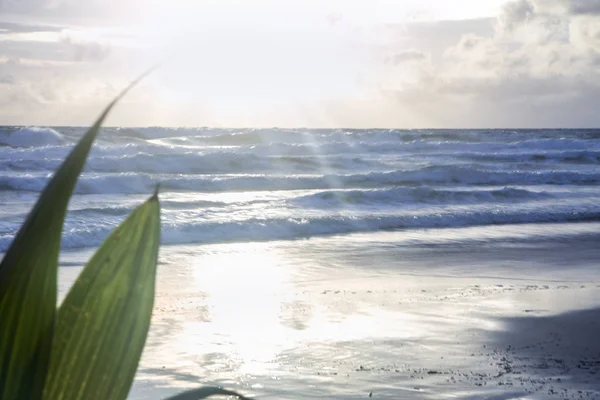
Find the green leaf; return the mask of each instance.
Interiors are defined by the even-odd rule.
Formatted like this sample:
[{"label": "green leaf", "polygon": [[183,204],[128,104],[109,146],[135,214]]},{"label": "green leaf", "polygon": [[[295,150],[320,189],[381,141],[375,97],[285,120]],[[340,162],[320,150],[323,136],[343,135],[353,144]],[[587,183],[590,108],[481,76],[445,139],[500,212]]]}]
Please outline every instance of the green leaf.
[{"label": "green leaf", "polygon": [[133,381],[149,328],[154,300],[156,268],[160,238],[160,208],[158,198],[156,194],[134,210],[130,216],[110,234],[85,267],[66,297],[57,314],[54,339],[52,345],[51,360],[43,399],[69,400],[80,399],[92,400],[125,399]]},{"label": "green leaf", "polygon": [[48,362],[48,353],[57,301],[57,270],[62,228],[68,202],[93,142],[103,121],[114,104],[112,103],[79,142],[60,167],[43,192],[13,241],[0,265],[0,319],[2,323],[0,327],[0,399],[35,398],[40,395]]},{"label": "green leaf", "polygon": [[216,387],[204,387],[202,388],[190,390],[174,396],[170,397],[165,400],[198,400],[203,399],[214,396],[234,396],[242,400],[250,400],[250,399],[232,391]]},{"label": "green leaf", "polygon": [[17,234],[0,265],[0,398],[6,400],[29,398],[40,398],[49,362],[49,354],[52,337],[57,297],[57,272],[62,228],[68,202],[85,162],[91,146],[104,120],[118,100],[152,70],[150,70],[136,80],[108,105],[95,123],[81,139],[59,168],[42,193],[36,204]]}]

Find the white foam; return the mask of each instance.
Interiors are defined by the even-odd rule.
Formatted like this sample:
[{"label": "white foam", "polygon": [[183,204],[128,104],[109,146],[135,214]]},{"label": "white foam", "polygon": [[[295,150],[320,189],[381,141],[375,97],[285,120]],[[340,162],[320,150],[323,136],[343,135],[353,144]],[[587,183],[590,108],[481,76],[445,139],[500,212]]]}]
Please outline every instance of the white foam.
[{"label": "white foam", "polygon": [[63,141],[63,136],[57,131],[51,128],[29,127],[25,127],[14,131],[5,137],[0,137],[0,143],[14,147],[36,147],[54,145],[60,145]]}]

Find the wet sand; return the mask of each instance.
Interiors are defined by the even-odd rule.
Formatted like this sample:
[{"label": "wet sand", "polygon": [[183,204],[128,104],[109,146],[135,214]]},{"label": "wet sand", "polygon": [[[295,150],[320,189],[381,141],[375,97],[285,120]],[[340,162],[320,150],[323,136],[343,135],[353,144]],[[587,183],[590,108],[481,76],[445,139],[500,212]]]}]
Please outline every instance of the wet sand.
[{"label": "wet sand", "polygon": [[[164,246],[161,250],[157,295],[151,332],[130,399],[159,399],[202,384],[222,385],[262,399],[342,398],[347,399],[425,399],[430,398],[491,399],[600,398],[600,278],[595,260],[600,259],[595,238],[565,243],[500,240],[477,242],[423,244],[416,240],[404,245],[401,231],[293,241],[199,246]],[[91,252],[66,253],[61,270],[60,289],[63,294]]]}]

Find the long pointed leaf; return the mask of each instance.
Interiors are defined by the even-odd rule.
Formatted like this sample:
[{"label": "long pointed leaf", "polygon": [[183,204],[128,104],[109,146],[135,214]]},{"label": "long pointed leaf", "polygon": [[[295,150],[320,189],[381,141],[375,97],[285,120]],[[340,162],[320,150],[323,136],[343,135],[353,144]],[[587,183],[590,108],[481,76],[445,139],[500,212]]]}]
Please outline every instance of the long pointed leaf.
[{"label": "long pointed leaf", "polygon": [[137,208],[105,241],[88,263],[74,284],[58,311],[54,339],[52,344],[51,361],[44,396],[46,400],[105,399],[118,400],[126,398],[133,380],[145,342],[150,323],[154,298],[155,279],[160,235],[160,209],[157,194]]},{"label": "long pointed leaf", "polygon": [[89,131],[85,134],[66,159],[43,191],[38,201],[17,234],[0,265],[0,398],[5,399],[39,398],[48,364],[48,356],[56,307],[57,275],[58,261],[62,228],[68,202],[93,142],[104,120],[122,93],[104,111]]},{"label": "long pointed leaf", "polygon": [[57,270],[62,228],[68,202],[93,142],[104,120],[118,100],[152,70],[150,70],[136,80],[109,104],[94,124],[81,139],[62,164],[48,184],[17,234],[0,265],[0,398],[6,400],[40,397],[48,366],[49,351],[52,338],[54,317],[56,312]]},{"label": "long pointed leaf", "polygon": [[170,397],[165,400],[198,400],[203,399],[214,396],[234,396],[242,400],[250,400],[250,399],[232,391],[216,387],[204,387],[196,389],[190,390],[174,396]]}]

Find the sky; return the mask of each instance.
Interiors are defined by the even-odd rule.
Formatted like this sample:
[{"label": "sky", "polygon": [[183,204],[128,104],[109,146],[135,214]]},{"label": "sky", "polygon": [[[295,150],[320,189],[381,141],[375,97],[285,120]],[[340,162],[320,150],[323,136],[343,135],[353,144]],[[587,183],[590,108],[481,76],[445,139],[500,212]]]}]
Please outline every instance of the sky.
[{"label": "sky", "polygon": [[108,121],[113,126],[312,127],[331,128],[559,128],[600,127],[600,0],[176,0],[0,0],[0,125],[88,126],[111,98],[147,68],[160,62],[160,67],[121,102]]}]

